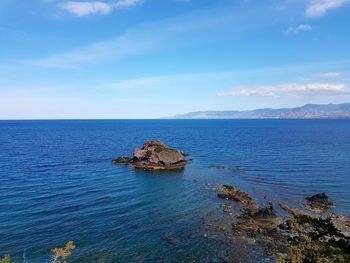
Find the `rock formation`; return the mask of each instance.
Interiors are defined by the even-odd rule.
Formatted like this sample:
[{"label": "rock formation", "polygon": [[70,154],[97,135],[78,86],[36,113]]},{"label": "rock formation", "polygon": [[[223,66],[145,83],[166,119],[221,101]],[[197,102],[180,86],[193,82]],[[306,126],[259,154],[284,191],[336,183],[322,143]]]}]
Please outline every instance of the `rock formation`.
[{"label": "rock formation", "polygon": [[167,146],[163,142],[157,141],[146,141],[141,149],[137,148],[134,150],[133,157],[127,157],[123,156],[111,161],[115,164],[121,164],[126,163],[131,165],[135,168],[147,170],[175,170],[184,168],[188,162],[185,158],[185,154],[181,151],[173,149]]},{"label": "rock formation", "polygon": [[317,194],[305,198],[308,202],[308,203],[305,207],[312,210],[316,212],[321,212],[330,208],[334,207],[334,205],[329,199],[325,192]]},{"label": "rock formation", "polygon": [[[345,215],[340,215],[324,210],[334,206],[325,193],[321,193],[306,198],[309,203],[305,208],[311,209],[312,214],[297,208],[292,208],[284,204],[279,204],[281,208],[292,216],[280,216],[273,207],[271,202],[268,207],[261,207],[254,198],[247,193],[242,191],[237,186],[223,185],[218,188],[218,197],[223,199],[230,200],[237,202],[238,214],[233,218],[231,234],[225,230],[225,237],[236,242],[241,241],[248,244],[253,243],[260,243],[266,245],[268,255],[278,255],[276,260],[280,263],[309,262],[350,262],[350,217]],[[315,208],[320,209],[320,214],[315,213]]]}]

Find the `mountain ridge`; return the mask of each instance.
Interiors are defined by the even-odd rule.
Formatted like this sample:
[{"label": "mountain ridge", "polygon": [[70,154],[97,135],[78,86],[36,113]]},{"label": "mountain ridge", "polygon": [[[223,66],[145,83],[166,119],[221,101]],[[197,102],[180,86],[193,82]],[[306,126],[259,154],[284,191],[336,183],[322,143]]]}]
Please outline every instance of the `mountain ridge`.
[{"label": "mountain ridge", "polygon": [[298,107],[290,108],[281,108],[277,109],[271,108],[264,108],[252,110],[248,110],[240,111],[236,110],[228,111],[198,111],[175,115],[175,116],[164,118],[167,119],[350,119],[350,103],[343,103],[341,104],[306,104],[302,106]]}]

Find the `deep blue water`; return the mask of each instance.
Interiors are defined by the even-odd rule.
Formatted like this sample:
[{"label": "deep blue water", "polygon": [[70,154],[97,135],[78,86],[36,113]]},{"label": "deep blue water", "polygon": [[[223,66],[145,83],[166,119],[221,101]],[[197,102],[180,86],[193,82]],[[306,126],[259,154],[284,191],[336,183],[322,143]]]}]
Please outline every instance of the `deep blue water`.
[{"label": "deep blue water", "polygon": [[[345,120],[139,120],[126,121],[0,121],[0,254],[11,254],[20,263],[24,250],[27,259],[34,263],[49,261],[50,248],[62,245],[72,239],[77,246],[72,259],[77,262],[222,262],[226,259],[245,262],[269,262],[274,260],[262,256],[261,247],[224,242],[220,234],[207,227],[209,223],[228,220],[222,212],[222,201],[216,198],[215,186],[224,183],[236,184],[263,203],[270,201],[287,203],[295,206],[302,202],[305,195],[326,191],[336,205],[335,211],[350,215],[350,121]],[[111,164],[111,158],[132,153],[133,149],[149,139],[159,139],[170,145],[191,154],[193,161],[183,172],[153,172],[136,171],[126,165],[117,166]],[[231,169],[209,169],[209,165],[224,165]]]}]

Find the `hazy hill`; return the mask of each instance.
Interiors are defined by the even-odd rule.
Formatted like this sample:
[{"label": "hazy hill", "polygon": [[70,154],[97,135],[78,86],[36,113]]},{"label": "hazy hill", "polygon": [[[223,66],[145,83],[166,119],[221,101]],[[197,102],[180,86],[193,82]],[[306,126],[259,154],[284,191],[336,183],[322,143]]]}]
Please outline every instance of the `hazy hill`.
[{"label": "hazy hill", "polygon": [[244,111],[205,111],[191,112],[189,113],[176,115],[169,118],[174,119],[263,119],[267,118],[278,119],[314,119],[312,118],[333,119],[350,118],[350,103],[345,103],[343,104],[329,104],[325,105],[311,104],[307,104],[303,106],[294,108],[286,108],[276,109],[268,108]]}]

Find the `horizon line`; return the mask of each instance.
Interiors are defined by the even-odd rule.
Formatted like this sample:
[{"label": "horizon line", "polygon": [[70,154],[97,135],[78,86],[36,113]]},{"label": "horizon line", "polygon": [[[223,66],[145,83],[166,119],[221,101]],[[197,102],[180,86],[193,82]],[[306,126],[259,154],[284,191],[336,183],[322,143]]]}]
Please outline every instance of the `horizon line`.
[{"label": "horizon line", "polygon": [[339,117],[331,118],[325,117],[321,117],[319,118],[128,118],[122,119],[124,118],[100,118],[102,119],[94,118],[89,119],[87,118],[76,118],[68,119],[70,118],[44,119],[0,119],[0,122],[11,121],[139,121],[150,120],[148,121],[157,120],[165,121],[190,120],[350,120],[350,117]]}]

